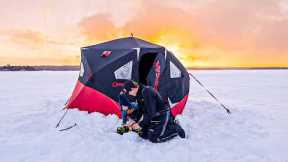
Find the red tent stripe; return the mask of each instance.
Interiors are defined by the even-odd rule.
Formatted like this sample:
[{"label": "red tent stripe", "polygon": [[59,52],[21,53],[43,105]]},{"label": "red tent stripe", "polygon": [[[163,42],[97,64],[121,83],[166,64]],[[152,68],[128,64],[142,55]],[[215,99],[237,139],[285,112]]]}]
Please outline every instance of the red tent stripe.
[{"label": "red tent stripe", "polygon": [[79,81],[78,81],[72,94],[72,95],[69,100],[66,107],[69,109],[76,108],[80,109],[79,110],[91,112],[97,112],[95,111],[102,113],[106,115],[111,114],[115,114],[119,116],[120,117],[121,116],[120,107],[117,102],[116,102],[109,97],[98,91],[85,85]]}]

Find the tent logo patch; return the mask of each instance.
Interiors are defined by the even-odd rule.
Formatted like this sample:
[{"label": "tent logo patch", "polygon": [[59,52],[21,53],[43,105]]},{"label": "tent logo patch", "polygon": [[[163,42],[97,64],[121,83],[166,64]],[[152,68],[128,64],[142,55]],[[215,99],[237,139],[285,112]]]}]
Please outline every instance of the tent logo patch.
[{"label": "tent logo patch", "polygon": [[113,88],[118,87],[123,87],[124,85],[125,84],[121,82],[117,82],[115,81],[113,82],[112,83],[112,87],[115,87]]},{"label": "tent logo patch", "polygon": [[101,57],[107,57],[111,55],[112,53],[112,51],[103,51],[101,55]]}]

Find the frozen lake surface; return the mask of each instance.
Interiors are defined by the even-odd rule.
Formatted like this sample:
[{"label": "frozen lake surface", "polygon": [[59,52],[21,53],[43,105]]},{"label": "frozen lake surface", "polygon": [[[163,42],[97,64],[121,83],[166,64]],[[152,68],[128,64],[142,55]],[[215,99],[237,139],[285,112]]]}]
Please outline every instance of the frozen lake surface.
[{"label": "frozen lake surface", "polygon": [[119,161],[132,162],[149,162],[153,161],[162,162],[193,162],[205,161],[218,162],[284,162],[288,161],[288,79],[288,70],[229,70],[225,71],[192,71],[215,95],[231,109],[232,115],[227,115],[219,106],[197,83],[191,80],[190,93],[189,99],[185,109],[183,115],[178,117],[188,136],[187,139],[176,138],[166,143],[154,144],[143,140],[132,133],[121,136],[115,133],[116,127],[120,125],[120,121],[115,115],[106,116],[96,113],[89,114],[72,109],[64,120],[62,125],[70,125],[77,121],[79,125],[68,131],[60,132],[55,129],[55,125],[63,113],[62,108],[73,89],[78,77],[78,72],[0,72],[0,162],[76,162],[82,161],[89,162],[115,162]]}]

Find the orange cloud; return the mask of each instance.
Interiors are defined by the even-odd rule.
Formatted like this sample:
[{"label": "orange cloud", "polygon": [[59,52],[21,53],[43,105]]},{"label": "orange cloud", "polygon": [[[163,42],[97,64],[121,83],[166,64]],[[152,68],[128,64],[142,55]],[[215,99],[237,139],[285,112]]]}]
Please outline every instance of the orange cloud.
[{"label": "orange cloud", "polygon": [[118,32],[116,27],[114,25],[113,21],[111,20],[111,16],[110,16],[106,14],[98,14],[93,16],[87,17],[83,19],[79,22],[80,29],[82,34],[85,35],[87,43],[93,42],[97,41],[102,40],[112,39],[116,32],[117,33]]},{"label": "orange cloud", "polygon": [[[182,49],[191,49],[185,52],[191,52],[193,48],[198,48],[200,45],[199,38],[197,38],[197,33],[193,32],[194,28],[196,30],[197,25],[190,21],[186,21],[192,18],[192,17],[189,13],[177,8],[173,8],[153,5],[158,10],[149,10],[152,4],[146,2],[143,4],[142,9],[138,12],[136,16],[128,21],[122,26],[116,27],[110,17],[107,15],[100,14],[85,18],[79,24],[80,28],[85,36],[88,43],[107,40],[112,39],[119,37],[128,36],[132,33],[137,37],[151,41],[155,43],[161,44],[165,46],[176,46]],[[195,53],[190,58],[196,59],[200,58],[204,58],[206,56],[200,56]]]},{"label": "orange cloud", "polygon": [[37,47],[42,45],[46,42],[46,38],[47,39],[43,33],[38,32],[30,30],[26,29],[28,30],[9,30],[5,32],[5,33],[10,41],[19,45],[31,47]]}]

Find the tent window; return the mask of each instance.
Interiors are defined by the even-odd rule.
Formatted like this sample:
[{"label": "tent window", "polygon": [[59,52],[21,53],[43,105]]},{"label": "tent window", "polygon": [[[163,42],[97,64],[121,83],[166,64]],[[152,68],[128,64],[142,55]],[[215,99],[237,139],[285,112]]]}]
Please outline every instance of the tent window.
[{"label": "tent window", "polygon": [[153,66],[154,61],[157,55],[157,53],[145,53],[141,58],[139,64],[139,82],[145,85],[147,85],[147,75],[149,74],[150,70]]},{"label": "tent window", "polygon": [[80,67],[80,71],[79,76],[82,77],[83,77],[84,73],[84,67],[82,62],[81,61]]},{"label": "tent window", "polygon": [[177,67],[171,60],[170,63],[170,78],[180,78],[181,76],[181,72]]},{"label": "tent window", "polygon": [[130,61],[129,62],[117,69],[114,73],[116,79],[131,79],[132,77],[132,69],[133,63],[134,62]]}]

